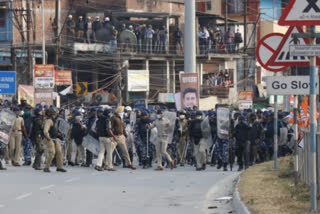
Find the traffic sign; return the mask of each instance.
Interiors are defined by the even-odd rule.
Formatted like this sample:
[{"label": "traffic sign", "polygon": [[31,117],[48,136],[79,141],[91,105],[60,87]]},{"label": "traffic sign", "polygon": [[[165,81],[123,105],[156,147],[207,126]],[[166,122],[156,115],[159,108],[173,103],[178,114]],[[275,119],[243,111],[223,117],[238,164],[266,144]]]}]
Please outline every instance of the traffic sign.
[{"label": "traffic sign", "polygon": [[310,61],[308,57],[302,56],[294,56],[290,55],[290,45],[304,45],[309,44],[308,40],[307,39],[299,38],[292,38],[292,34],[297,33],[303,33],[303,31],[301,27],[297,27],[291,26],[288,30],[280,44],[278,48],[271,58],[270,60],[270,64],[274,65],[283,66],[308,66]]},{"label": "traffic sign", "polygon": [[[270,95],[306,95],[310,94],[310,77],[308,76],[274,76],[270,77],[267,77],[267,94]],[[320,82],[316,81],[315,86],[318,89],[315,91],[319,92],[319,83]]]},{"label": "traffic sign", "polygon": [[290,55],[295,56],[320,56],[320,45],[291,45],[290,48]]},{"label": "traffic sign", "polygon": [[257,59],[261,66],[267,70],[273,72],[279,72],[284,70],[288,68],[288,66],[283,65],[277,66],[271,65],[270,60],[275,53],[284,37],[284,35],[279,33],[271,33],[262,38],[259,43],[257,47],[256,52]]},{"label": "traffic sign", "polygon": [[88,93],[88,82],[78,82],[76,85],[76,94],[82,96],[86,96]]},{"label": "traffic sign", "polygon": [[10,94],[15,95],[16,93],[16,72],[12,71],[0,71],[0,94]]},{"label": "traffic sign", "polygon": [[278,24],[281,25],[301,26],[304,25],[308,26],[313,25],[320,25],[320,1],[316,0],[291,0],[288,4],[279,20]]}]

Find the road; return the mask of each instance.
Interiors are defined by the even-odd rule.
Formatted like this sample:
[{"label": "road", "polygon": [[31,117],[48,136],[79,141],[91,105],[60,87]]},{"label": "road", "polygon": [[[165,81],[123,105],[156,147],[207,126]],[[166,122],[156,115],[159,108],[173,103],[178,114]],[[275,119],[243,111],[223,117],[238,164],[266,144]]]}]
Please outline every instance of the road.
[{"label": "road", "polygon": [[21,167],[17,168],[9,167],[7,171],[0,171],[0,214],[18,214],[22,213],[35,214],[101,214],[109,213],[124,214],[128,213],[151,214],[172,214],[227,213],[233,210],[229,202],[224,203],[216,201],[215,198],[231,195],[233,188],[233,180],[238,176],[238,172],[228,172],[218,171],[214,168],[210,167],[205,171],[195,171],[193,167],[182,167],[172,170],[166,169],[165,171],[159,172],[150,169],[144,170],[139,168],[135,171],[120,168],[115,172],[97,172],[93,168],[67,167],[68,173],[56,173],[55,168],[51,168],[52,172],[49,175],[41,171],[36,171],[29,167]]}]

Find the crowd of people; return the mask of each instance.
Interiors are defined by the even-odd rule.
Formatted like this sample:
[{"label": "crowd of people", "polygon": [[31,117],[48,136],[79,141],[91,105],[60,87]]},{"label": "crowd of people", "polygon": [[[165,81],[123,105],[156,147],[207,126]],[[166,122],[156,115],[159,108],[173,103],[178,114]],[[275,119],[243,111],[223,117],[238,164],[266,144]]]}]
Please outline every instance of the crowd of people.
[{"label": "crowd of people", "polygon": [[[24,160],[23,166],[31,166],[36,170],[42,170],[49,174],[51,166],[56,166],[58,172],[66,172],[64,165],[74,166],[91,167],[99,171],[116,171],[116,166],[120,165],[124,168],[136,169],[135,162],[143,169],[151,168],[156,164],[155,170],[162,171],[166,167],[171,169],[188,164],[194,166],[197,171],[205,170],[208,165],[215,166],[219,169],[228,170],[228,163],[232,169],[233,164],[236,160],[241,171],[256,163],[272,159],[274,143],[273,129],[274,117],[273,112],[257,110],[231,111],[227,108],[219,107],[217,111],[180,110],[156,108],[150,111],[146,109],[133,109],[129,106],[113,108],[94,107],[80,108],[73,105],[59,109],[53,106],[44,106],[37,104],[34,108],[22,100],[20,106],[6,101],[1,107],[1,111],[10,110],[15,116],[9,143],[0,143],[0,169],[4,170],[8,164],[18,168]],[[279,155],[286,155],[292,153],[292,131],[288,123],[288,113],[280,112],[278,124],[279,132]],[[226,110],[227,114],[219,116],[219,108]]]},{"label": "crowd of people", "polygon": [[[134,24],[127,26],[124,24],[118,27],[113,24],[109,17],[105,17],[102,22],[100,16],[96,16],[95,19],[89,16],[85,18],[79,15],[78,20],[74,20],[72,15],[69,15],[66,23],[67,37],[68,43],[73,43],[74,41],[90,43],[95,42],[102,42],[97,39],[97,35],[101,29],[105,29],[105,40],[109,41],[110,50],[113,54],[118,48],[120,33],[126,30],[131,32],[135,35],[137,42],[134,50],[138,53],[160,53],[164,54],[169,52],[169,37],[167,27],[166,25],[160,26],[155,26],[143,24],[141,25],[134,25]],[[226,33],[223,33],[219,27],[214,28],[202,26],[199,30],[198,34],[199,40],[199,46],[200,54],[219,53],[239,53],[240,49],[240,45],[243,41],[242,36],[238,28],[237,32],[233,32],[229,27]],[[173,32],[172,36],[174,47],[176,54],[184,54],[183,41],[183,33],[178,27]],[[56,34],[55,21],[53,23],[53,38],[56,38]]]},{"label": "crowd of people", "polygon": [[242,36],[238,28],[236,33],[231,30],[231,28],[228,28],[226,33],[223,33],[219,27],[215,28],[217,29],[204,27],[203,25],[199,30],[198,34],[199,40],[200,54],[217,53],[227,53],[231,54],[235,53],[239,53],[240,49],[240,44],[244,42],[243,41]]}]

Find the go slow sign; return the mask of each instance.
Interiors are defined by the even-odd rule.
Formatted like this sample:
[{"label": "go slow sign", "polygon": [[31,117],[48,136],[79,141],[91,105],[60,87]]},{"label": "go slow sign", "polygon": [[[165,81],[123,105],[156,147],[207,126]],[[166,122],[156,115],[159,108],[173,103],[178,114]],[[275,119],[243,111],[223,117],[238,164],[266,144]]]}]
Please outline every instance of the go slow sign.
[{"label": "go slow sign", "polygon": [[[270,77],[267,77],[267,94],[270,95],[306,95],[310,94],[310,77],[308,76],[274,76]],[[319,83],[318,78],[315,83],[316,85],[316,92],[318,95],[319,91]]]}]

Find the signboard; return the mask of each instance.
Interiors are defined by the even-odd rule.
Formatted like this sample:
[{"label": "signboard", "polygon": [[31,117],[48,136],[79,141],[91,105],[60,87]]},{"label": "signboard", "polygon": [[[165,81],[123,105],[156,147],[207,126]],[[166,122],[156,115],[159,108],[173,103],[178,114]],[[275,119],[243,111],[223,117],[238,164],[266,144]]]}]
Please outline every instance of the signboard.
[{"label": "signboard", "polygon": [[[277,96],[277,104],[282,105],[284,102],[284,97],[280,95],[281,96]],[[271,104],[271,105],[275,104],[274,97],[272,94],[270,97],[269,95],[269,104]]]},{"label": "signboard", "polygon": [[12,71],[0,71],[0,94],[10,94],[15,95],[16,93],[16,72]]},{"label": "signboard", "polygon": [[128,70],[128,91],[131,92],[145,92],[149,91],[149,71],[147,70]]},{"label": "signboard", "polygon": [[78,82],[76,85],[76,94],[80,96],[86,96],[88,93],[88,82]]},{"label": "signboard", "polygon": [[254,95],[253,91],[240,91],[238,97],[238,102],[239,110],[250,109],[252,108],[253,104],[253,99]]},{"label": "signboard", "polygon": [[158,102],[163,103],[175,103],[175,98],[174,94],[170,93],[159,93],[158,98]]},{"label": "signboard", "polygon": [[146,100],[135,100],[134,103],[134,109],[146,109]]},{"label": "signboard", "polygon": [[198,74],[196,73],[181,73],[180,75],[180,79],[181,99],[181,104],[182,108],[192,108],[196,107],[199,108],[199,82]]},{"label": "signboard", "polygon": [[288,4],[279,20],[278,24],[281,25],[296,25],[294,26],[303,25],[320,25],[320,2],[317,0],[291,0]]},{"label": "signboard", "polygon": [[54,66],[55,65],[35,65],[34,78],[34,84],[35,88],[42,89],[50,89],[54,88],[55,83]]},{"label": "signboard", "polygon": [[[271,77],[267,77],[267,94],[270,95],[306,95],[310,94],[310,77],[308,76],[275,76]],[[316,92],[319,93],[319,81],[317,78],[315,88],[316,86]]]},{"label": "signboard", "polygon": [[273,34],[269,34],[261,39],[257,47],[256,52],[257,59],[261,66],[267,70],[270,71],[275,72],[279,72],[284,70],[288,68],[288,66],[283,66],[285,65],[279,66],[275,66],[271,64],[271,58],[275,53],[284,37],[284,35],[279,33],[271,33]]},{"label": "signboard", "polygon": [[57,86],[66,85],[72,85],[72,71],[55,71],[55,83]]},{"label": "signboard", "polygon": [[297,27],[293,26],[288,29],[288,30],[280,44],[277,50],[273,55],[270,60],[271,65],[286,66],[284,65],[291,66],[308,66],[309,64],[309,60],[307,57],[303,56],[298,56],[300,57],[290,55],[290,45],[304,45],[309,44],[308,40],[304,38],[298,38],[294,39],[291,35],[298,33],[303,33],[303,31],[301,27]]},{"label": "signboard", "polygon": [[41,103],[45,104],[43,105],[48,105],[48,106],[53,104],[53,94],[52,90],[44,90],[36,89],[34,97],[35,101],[36,104]]},{"label": "signboard", "polygon": [[320,56],[320,45],[291,45],[290,48],[290,55],[295,56]]}]

